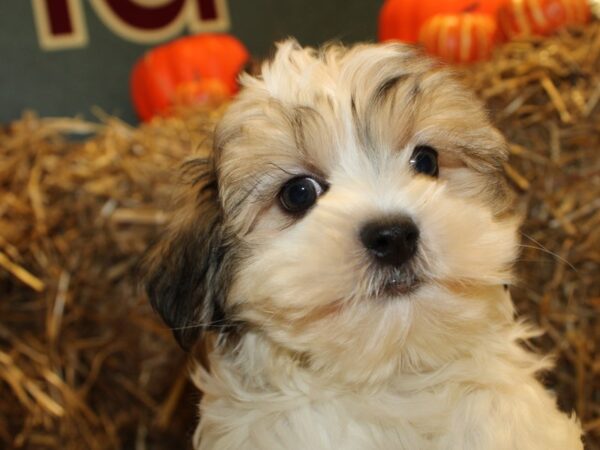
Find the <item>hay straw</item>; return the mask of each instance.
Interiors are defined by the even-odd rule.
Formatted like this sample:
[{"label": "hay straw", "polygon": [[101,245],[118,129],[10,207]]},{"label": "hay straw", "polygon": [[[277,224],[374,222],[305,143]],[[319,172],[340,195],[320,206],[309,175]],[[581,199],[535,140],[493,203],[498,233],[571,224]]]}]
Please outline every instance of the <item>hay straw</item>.
[{"label": "hay straw", "polygon": [[[187,386],[186,356],[176,347],[169,332],[154,315],[137,286],[135,271],[141,255],[168,217],[163,209],[170,199],[175,173],[181,161],[196,151],[205,151],[209,134],[219,110],[186,112],[182,118],[165,119],[137,129],[110,117],[100,125],[73,119],[41,119],[30,113],[0,132],[0,290],[4,293],[0,309],[0,447],[81,449],[129,448],[137,446],[184,447],[195,417],[195,405],[182,395]],[[71,137],[82,134],[95,133],[88,140]]]},{"label": "hay straw", "polygon": [[0,266],[13,275],[18,279],[30,287],[34,290],[40,292],[44,290],[45,285],[40,279],[33,275],[22,267],[12,262],[7,255],[0,251]]}]

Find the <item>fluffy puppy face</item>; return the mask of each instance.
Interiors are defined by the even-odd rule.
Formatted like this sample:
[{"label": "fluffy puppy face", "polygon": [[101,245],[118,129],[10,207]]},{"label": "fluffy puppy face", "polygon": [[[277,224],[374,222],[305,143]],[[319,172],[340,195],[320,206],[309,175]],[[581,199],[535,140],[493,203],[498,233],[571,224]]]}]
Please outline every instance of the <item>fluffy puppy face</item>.
[{"label": "fluffy puppy face", "polygon": [[382,379],[399,370],[416,370],[433,367],[466,350],[481,333],[510,314],[497,292],[510,280],[510,266],[516,255],[517,222],[509,212],[510,196],[501,173],[507,147],[501,135],[490,125],[478,101],[445,71],[407,46],[395,45],[361,45],[349,49],[333,46],[318,51],[300,48],[293,40],[280,44],[273,60],[264,64],[260,78],[242,77],[244,88],[216,129],[213,161],[191,163],[190,167],[201,167],[164,241],[153,252],[148,288],[151,299],[183,344],[189,345],[203,328],[233,324],[243,333],[254,329],[276,346],[299,355],[311,369],[351,382]]}]

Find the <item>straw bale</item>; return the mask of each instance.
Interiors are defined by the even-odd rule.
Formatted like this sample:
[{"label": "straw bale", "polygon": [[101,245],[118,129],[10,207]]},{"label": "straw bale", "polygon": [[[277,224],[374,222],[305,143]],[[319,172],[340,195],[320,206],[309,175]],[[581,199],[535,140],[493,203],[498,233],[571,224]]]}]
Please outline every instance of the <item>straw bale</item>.
[{"label": "straw bale", "polygon": [[0,293],[0,313],[0,447],[81,449],[128,448],[164,448],[173,443],[183,449],[194,420],[194,394],[182,396],[186,387],[186,358],[150,309],[136,282],[136,267],[142,254],[165,220],[167,207],[179,163],[194,152],[205,151],[218,110],[183,113],[182,118],[162,119],[136,129],[112,117],[99,125],[76,119],[42,119],[30,113],[0,132]]}]

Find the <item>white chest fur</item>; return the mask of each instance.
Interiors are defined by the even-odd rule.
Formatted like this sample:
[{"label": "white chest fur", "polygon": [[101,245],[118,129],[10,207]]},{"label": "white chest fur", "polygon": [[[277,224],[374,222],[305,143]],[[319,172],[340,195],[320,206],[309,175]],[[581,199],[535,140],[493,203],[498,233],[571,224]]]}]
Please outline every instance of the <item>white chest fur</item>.
[{"label": "white chest fur", "polygon": [[389,449],[561,449],[582,449],[581,430],[578,423],[557,410],[554,399],[534,378],[534,373],[546,364],[538,358],[524,351],[514,343],[509,343],[505,358],[483,353],[477,358],[458,360],[432,372],[415,375],[401,375],[377,388],[349,387],[334,389],[292,365],[261,380],[247,378],[239,370],[239,359],[211,360],[211,374],[199,369],[193,377],[205,394],[201,406],[201,419],[194,438],[195,448],[200,450],[251,449],[343,449],[354,450]]}]

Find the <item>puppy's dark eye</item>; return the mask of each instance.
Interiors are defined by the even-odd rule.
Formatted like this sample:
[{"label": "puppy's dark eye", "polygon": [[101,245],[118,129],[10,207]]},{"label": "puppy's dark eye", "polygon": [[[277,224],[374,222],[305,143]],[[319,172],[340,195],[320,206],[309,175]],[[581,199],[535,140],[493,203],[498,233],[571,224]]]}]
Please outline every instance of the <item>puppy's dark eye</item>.
[{"label": "puppy's dark eye", "polygon": [[430,146],[422,145],[417,147],[416,146],[410,159],[410,163],[416,172],[434,177],[437,177],[439,173],[438,160],[438,155],[436,150]]},{"label": "puppy's dark eye", "polygon": [[322,185],[311,177],[298,177],[290,180],[284,185],[280,192],[279,197],[280,203],[284,210],[291,213],[300,213],[309,209],[316,201],[319,196],[323,193],[324,189]]}]

